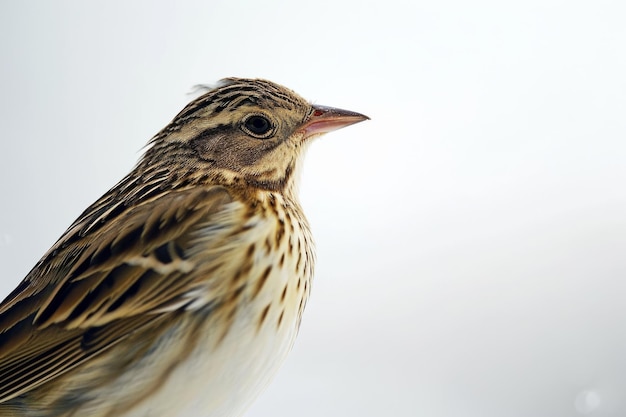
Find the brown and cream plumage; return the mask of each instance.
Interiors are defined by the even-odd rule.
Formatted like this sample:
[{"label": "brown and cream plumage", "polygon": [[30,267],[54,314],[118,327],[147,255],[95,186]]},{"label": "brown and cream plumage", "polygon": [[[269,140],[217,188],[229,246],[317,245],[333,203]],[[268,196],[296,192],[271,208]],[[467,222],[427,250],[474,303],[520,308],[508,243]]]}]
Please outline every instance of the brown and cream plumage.
[{"label": "brown and cream plumage", "polygon": [[150,147],[132,172],[82,213],[0,306],[0,416],[239,416],[271,378],[293,343],[310,289],[315,259],[311,234],[297,197],[297,182],[303,154],[312,137],[367,119],[361,114],[310,104],[291,91],[266,80],[229,78],[185,107],[151,142]]}]

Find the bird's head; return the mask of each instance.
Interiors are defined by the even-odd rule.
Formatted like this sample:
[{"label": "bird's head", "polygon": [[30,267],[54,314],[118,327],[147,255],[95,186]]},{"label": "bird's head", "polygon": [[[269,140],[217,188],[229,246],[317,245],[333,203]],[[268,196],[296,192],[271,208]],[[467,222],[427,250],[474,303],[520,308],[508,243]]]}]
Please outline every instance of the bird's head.
[{"label": "bird's head", "polygon": [[149,170],[151,165],[170,166],[174,176],[184,175],[214,183],[237,184],[263,189],[283,191],[294,188],[304,150],[313,137],[368,119],[365,115],[343,110],[311,104],[290,90],[267,80],[230,78],[221,81],[218,85],[187,105],[168,126],[153,138],[151,147],[140,164]]}]

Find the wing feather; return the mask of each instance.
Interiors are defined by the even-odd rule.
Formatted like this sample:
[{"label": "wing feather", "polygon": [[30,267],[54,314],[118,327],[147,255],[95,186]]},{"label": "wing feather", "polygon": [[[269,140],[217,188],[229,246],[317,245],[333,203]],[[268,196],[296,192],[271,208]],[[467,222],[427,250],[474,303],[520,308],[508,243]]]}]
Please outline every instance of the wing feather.
[{"label": "wing feather", "polygon": [[[50,250],[11,295],[0,304],[0,403],[37,388],[49,380],[56,378],[113,346],[138,331],[147,329],[171,318],[177,309],[191,302],[184,296],[194,289],[194,274],[188,273],[197,267],[188,256],[196,229],[208,227],[231,206],[232,198],[223,187],[214,187],[207,189],[191,189],[169,192],[125,209],[104,210],[96,204],[93,209],[99,220],[96,224],[88,209]],[[115,213],[115,218],[107,218],[103,213]]]}]

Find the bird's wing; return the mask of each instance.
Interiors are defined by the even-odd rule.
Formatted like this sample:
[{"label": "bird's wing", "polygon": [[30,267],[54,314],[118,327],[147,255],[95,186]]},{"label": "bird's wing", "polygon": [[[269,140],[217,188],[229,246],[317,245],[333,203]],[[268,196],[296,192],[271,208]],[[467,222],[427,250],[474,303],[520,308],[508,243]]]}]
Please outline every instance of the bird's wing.
[{"label": "bird's wing", "polygon": [[[199,301],[189,297],[213,279],[209,269],[219,261],[208,259],[199,266],[199,257],[192,257],[200,238],[205,246],[215,248],[213,257],[219,258],[221,242],[210,242],[224,235],[222,228],[230,226],[223,220],[233,208],[233,200],[224,188],[214,187],[209,189],[191,189],[166,193],[137,205],[116,210],[115,216],[93,225],[93,216],[84,216],[78,220],[49,251],[13,293],[0,304],[0,403],[27,392],[64,373],[121,341],[139,330],[171,319],[171,313]],[[212,285],[210,295],[203,294],[208,304],[225,295],[225,286]],[[237,233],[230,229],[229,235]]]}]

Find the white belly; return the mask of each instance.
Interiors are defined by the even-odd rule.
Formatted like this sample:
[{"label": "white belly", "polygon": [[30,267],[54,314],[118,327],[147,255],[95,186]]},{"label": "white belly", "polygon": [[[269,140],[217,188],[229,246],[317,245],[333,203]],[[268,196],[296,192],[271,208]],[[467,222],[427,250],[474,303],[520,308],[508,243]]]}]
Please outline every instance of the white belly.
[{"label": "white belly", "polygon": [[236,320],[228,334],[214,351],[209,346],[214,344],[211,335],[207,335],[205,345],[200,344],[189,357],[177,366],[171,373],[164,384],[145,401],[138,404],[123,416],[134,417],[174,417],[232,417],[241,415],[270,382],[292,346],[297,331],[295,323],[284,324],[277,334],[274,326],[266,326],[257,333],[250,331],[250,326],[255,324],[246,319]]}]

